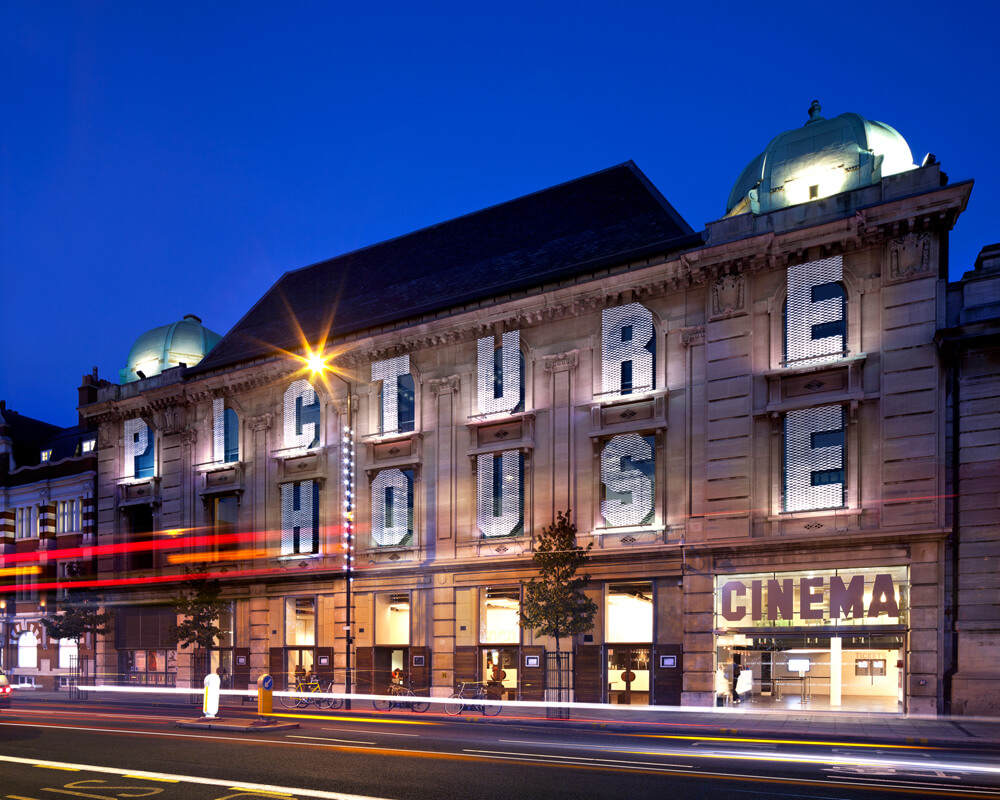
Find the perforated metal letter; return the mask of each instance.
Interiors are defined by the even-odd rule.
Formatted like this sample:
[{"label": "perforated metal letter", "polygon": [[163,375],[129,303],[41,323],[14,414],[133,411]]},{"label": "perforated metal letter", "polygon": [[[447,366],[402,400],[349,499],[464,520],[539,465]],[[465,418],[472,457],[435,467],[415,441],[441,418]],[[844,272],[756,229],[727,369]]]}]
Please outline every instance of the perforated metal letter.
[{"label": "perforated metal letter", "polygon": [[222,464],[225,460],[225,401],[221,398],[217,398],[213,400],[213,462]]},{"label": "perforated metal letter", "polygon": [[382,433],[393,433],[399,430],[398,412],[399,408],[398,384],[397,380],[400,376],[408,374],[410,369],[408,354],[389,359],[372,363],[372,381],[382,380],[383,384],[381,396]]},{"label": "perforated metal letter", "polygon": [[496,397],[494,337],[481,337],[477,343],[478,369],[478,402],[480,413],[485,414],[512,412],[520,403],[521,392],[519,331],[510,331],[503,334],[500,356],[502,368],[502,393],[500,397]]},{"label": "perforated metal letter", "polygon": [[148,455],[153,442],[148,426],[141,418],[126,420],[124,424],[124,451],[123,478],[130,478],[140,477],[140,470],[137,463],[140,458]]},{"label": "perforated metal letter", "polygon": [[785,327],[785,361],[794,367],[844,358],[846,349],[846,328],[845,295],[840,283],[843,277],[841,255],[788,267],[788,291]]},{"label": "perforated metal letter", "polygon": [[633,461],[650,461],[653,457],[653,449],[647,440],[636,433],[617,435],[606,443],[601,456],[601,479],[609,492],[630,495],[628,500],[614,498],[601,501],[601,511],[606,523],[610,527],[642,524],[654,507],[654,482],[640,470],[626,468],[623,464],[624,458]]},{"label": "perforated metal letter", "polygon": [[[639,303],[631,304],[605,309],[602,315],[602,393],[620,393],[654,388],[654,364],[653,355],[648,348],[654,334],[653,318],[651,312]],[[623,381],[623,373],[628,373],[628,377]]]},{"label": "perforated metal letter", "polygon": [[315,410],[314,415],[318,420],[318,400],[315,390],[304,378],[293,382],[284,394],[283,405],[283,422],[284,444],[285,448],[311,448],[318,439],[319,425],[316,421],[305,422],[302,418],[305,409]]},{"label": "perforated metal letter", "polygon": [[318,552],[318,534],[314,504],[314,482],[310,480],[297,483],[280,484],[282,529],[280,546],[282,555]]},{"label": "perforated metal letter", "polygon": [[834,405],[791,411],[785,416],[784,510],[788,512],[838,507],[844,505],[844,439],[845,435],[844,408]]},{"label": "perforated metal letter", "polygon": [[[523,478],[523,463],[519,451],[505,451],[498,457],[493,454],[482,454],[477,457],[477,524],[484,538],[507,536],[513,534],[522,522],[523,508],[521,497]],[[498,481],[495,472],[499,460],[500,474]],[[500,514],[496,514],[498,502]],[[498,488],[500,497],[496,497]]]},{"label": "perforated metal letter", "polygon": [[372,537],[378,546],[392,546],[401,544],[409,533],[408,513],[410,502],[410,487],[406,476],[398,469],[387,469],[379,472],[372,481],[371,488],[372,520]]}]

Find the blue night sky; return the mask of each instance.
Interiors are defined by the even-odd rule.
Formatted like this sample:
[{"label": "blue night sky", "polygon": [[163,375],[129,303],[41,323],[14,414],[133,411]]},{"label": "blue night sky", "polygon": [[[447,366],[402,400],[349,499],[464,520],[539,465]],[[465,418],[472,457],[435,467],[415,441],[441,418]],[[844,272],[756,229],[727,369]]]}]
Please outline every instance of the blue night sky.
[{"label": "blue night sky", "polygon": [[0,332],[3,338],[0,397],[23,414],[61,425],[75,424],[76,387],[93,366],[114,382],[133,342],[144,331],[195,312],[213,330],[225,333],[284,272],[632,159],[695,229],[723,215],[729,191],[741,170],[778,132],[804,124],[811,100],[820,99],[825,117],[851,111],[893,125],[909,142],[916,163],[933,151],[952,181],[974,178],[977,185],[952,237],[951,278],[972,267],[981,246],[1000,240],[1000,176],[996,140],[998,108],[995,38],[1000,15],[994,3],[880,3],[863,5],[802,3],[726,4],[508,2],[489,12],[472,3],[371,3],[362,12],[338,3],[174,2],[39,2],[0,0]]}]

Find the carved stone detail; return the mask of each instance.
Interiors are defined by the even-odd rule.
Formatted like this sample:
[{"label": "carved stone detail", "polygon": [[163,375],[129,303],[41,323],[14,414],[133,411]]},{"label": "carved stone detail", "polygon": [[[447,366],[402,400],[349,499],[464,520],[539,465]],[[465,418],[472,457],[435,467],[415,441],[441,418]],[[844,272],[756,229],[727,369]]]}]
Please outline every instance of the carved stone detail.
[{"label": "carved stone detail", "polygon": [[181,431],[181,440],[184,445],[193,446],[197,441],[197,431],[193,429],[188,429]]},{"label": "carved stone detail", "polygon": [[889,279],[894,281],[908,278],[914,275],[930,272],[930,236],[926,233],[910,233],[892,240],[889,244]]},{"label": "carved stone detail", "polygon": [[723,318],[746,312],[746,281],[742,275],[729,274],[721,276],[713,284],[711,290],[711,318]]},{"label": "carved stone detail", "polygon": [[162,430],[165,435],[172,435],[180,432],[183,425],[184,413],[180,406],[172,404],[161,410]]},{"label": "carved stone detail", "polygon": [[457,392],[460,387],[460,375],[452,375],[447,377],[439,379],[429,379],[428,386],[431,394],[436,396],[438,395]]},{"label": "carved stone detail", "polygon": [[267,413],[263,415],[249,418],[247,423],[252,431],[265,431],[271,428],[273,421],[273,414]]},{"label": "carved stone detail", "polygon": [[574,369],[578,366],[578,349],[566,352],[560,353],[553,355],[543,356],[543,364],[546,372],[553,372],[568,371]]},{"label": "carved stone detail", "polygon": [[686,347],[696,344],[704,343],[705,331],[705,326],[703,325],[681,329],[681,344]]}]

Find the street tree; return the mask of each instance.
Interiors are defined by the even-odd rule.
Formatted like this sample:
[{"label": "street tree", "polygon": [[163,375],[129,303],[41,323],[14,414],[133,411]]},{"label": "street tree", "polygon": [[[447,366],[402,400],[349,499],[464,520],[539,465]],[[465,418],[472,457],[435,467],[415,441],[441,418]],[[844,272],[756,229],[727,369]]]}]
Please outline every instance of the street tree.
[{"label": "street tree", "polygon": [[187,578],[182,582],[180,592],[171,598],[171,605],[184,618],[181,622],[170,627],[167,640],[172,644],[179,644],[184,650],[192,644],[206,650],[216,645],[219,634],[223,631],[219,626],[220,616],[230,609],[230,603],[221,599],[222,586],[218,579],[206,579],[189,570]]},{"label": "street tree", "polygon": [[554,637],[558,653],[561,639],[593,629],[594,618],[598,609],[596,603],[584,594],[583,588],[590,580],[589,574],[576,574],[588,562],[592,541],[585,549],[576,544],[577,527],[571,520],[569,510],[558,513],[555,522],[543,528],[537,538],[533,561],[539,575],[525,584],[521,606],[519,624],[523,627],[531,630],[537,635]]},{"label": "street tree", "polygon": [[59,609],[43,617],[41,621],[49,637],[57,640],[66,639],[73,640],[78,644],[89,633],[95,636],[105,634],[113,616],[112,612],[102,611],[103,598],[89,589],[71,590],[66,600],[62,601]]}]

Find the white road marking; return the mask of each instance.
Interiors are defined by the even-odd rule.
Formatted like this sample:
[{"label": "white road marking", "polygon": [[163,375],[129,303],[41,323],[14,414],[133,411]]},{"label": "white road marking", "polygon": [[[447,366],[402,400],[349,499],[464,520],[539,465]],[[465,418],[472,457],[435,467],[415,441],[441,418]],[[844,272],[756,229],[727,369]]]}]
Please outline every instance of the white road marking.
[{"label": "white road marking", "polygon": [[317,798],[321,800],[383,800],[385,799],[367,796],[281,786],[205,778],[193,776],[111,768],[101,766],[55,762],[4,756],[0,756],[0,762],[25,765],[85,771],[155,780],[173,781],[203,785],[224,787],[228,789],[247,790],[253,792]]},{"label": "white road marking", "polygon": [[[379,735],[389,736],[406,737],[419,738],[419,734],[403,733],[398,732],[378,731]],[[324,727],[320,729],[322,730],[334,732],[342,732],[356,733],[361,731],[354,729],[328,728]],[[366,729],[366,732],[371,732],[370,729]]]},{"label": "white road marking", "polygon": [[299,735],[293,735],[289,734],[286,738],[303,739],[350,744],[367,745],[375,745],[376,742],[361,741],[355,740],[338,739],[330,737],[319,737]]},{"label": "white road marking", "polygon": [[531,753],[525,753],[510,751],[499,751],[467,749],[462,752],[477,754],[482,754],[500,756],[511,756],[530,760],[559,759],[559,763],[569,764],[583,762],[599,764],[618,764],[635,765],[645,768],[672,768],[693,769],[693,765],[671,764],[666,764],[638,761],[630,761],[597,757],[596,758],[576,756],[547,755]]}]

